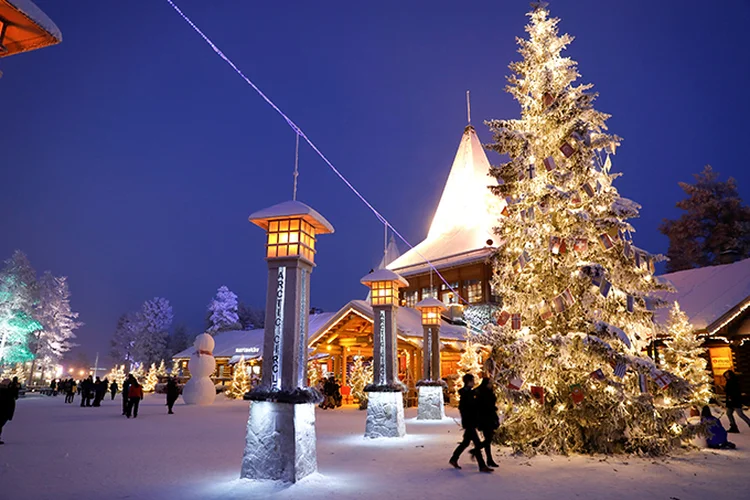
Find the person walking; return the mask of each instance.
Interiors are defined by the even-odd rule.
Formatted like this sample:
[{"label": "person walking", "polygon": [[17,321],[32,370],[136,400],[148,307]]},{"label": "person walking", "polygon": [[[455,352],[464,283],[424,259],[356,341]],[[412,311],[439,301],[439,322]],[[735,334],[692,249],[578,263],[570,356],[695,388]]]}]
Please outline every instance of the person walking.
[{"label": "person walking", "polygon": [[4,426],[7,422],[12,420],[14,415],[16,402],[16,397],[14,394],[14,388],[11,386],[12,382],[8,379],[4,379],[0,384],[0,445],[5,444],[2,440],[2,431]]},{"label": "person walking", "polygon": [[738,377],[731,369],[724,373],[724,377],[726,382],[725,389],[726,398],[727,416],[730,422],[730,427],[726,432],[733,433],[739,433],[734,415],[735,411],[741,419],[750,427],[750,418],[743,413],[743,404],[741,390]]},{"label": "person walking", "polygon": [[[473,389],[474,385],[474,376],[468,372],[462,378],[464,385],[458,392],[460,397],[459,408],[462,424],[464,431],[462,440],[454,451],[449,463],[456,469],[461,469],[458,460],[462,452],[468,447],[470,443],[474,443],[474,448],[479,451],[482,449],[482,445],[477,434],[477,409],[476,394]],[[494,470],[486,466],[481,452],[475,454],[480,472],[490,473]]]},{"label": "person walking", "polygon": [[51,382],[50,387],[52,394],[52,396],[56,396],[57,395],[57,391],[58,385],[55,379],[54,378]]},{"label": "person walking", "polygon": [[70,396],[69,403],[73,405],[74,401],[75,395],[78,389],[78,387],[74,379],[70,379]]},{"label": "person walking", "polygon": [[495,432],[499,427],[499,420],[497,412],[496,399],[493,384],[489,377],[484,377],[476,390],[477,418],[477,428],[483,435],[482,449],[473,449],[472,453],[475,457],[477,454],[481,455],[483,449],[486,455],[486,464],[490,467],[498,467],[492,457],[491,445]]},{"label": "person walking", "polygon": [[94,400],[93,407],[100,407],[100,403],[103,397],[102,386],[102,381],[97,376],[93,384]]},{"label": "person walking", "polygon": [[173,377],[169,377],[167,382],[166,391],[166,400],[168,408],[168,414],[173,414],[173,406],[177,399],[179,395],[179,388],[176,381]]},{"label": "person walking", "polygon": [[129,374],[123,384],[122,395],[122,415],[126,415],[128,404],[128,400],[129,390],[130,386],[134,380],[134,376],[131,374]]},{"label": "person walking", "polygon": [[130,384],[128,392],[128,403],[126,413],[126,417],[130,418],[132,413],[133,418],[137,418],[138,414],[139,403],[143,398],[143,392],[142,388],[134,377]]},{"label": "person walking", "polygon": [[117,392],[118,390],[118,385],[116,380],[112,382],[109,388],[111,395],[111,400],[114,400]]}]

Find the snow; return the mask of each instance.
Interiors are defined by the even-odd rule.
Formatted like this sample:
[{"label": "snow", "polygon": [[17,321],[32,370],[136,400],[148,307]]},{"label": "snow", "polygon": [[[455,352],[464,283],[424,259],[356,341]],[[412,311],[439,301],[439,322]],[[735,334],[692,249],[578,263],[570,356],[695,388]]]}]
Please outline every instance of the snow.
[{"label": "snow", "polygon": [[50,18],[38,7],[30,0],[3,0],[7,3],[23,14],[54,37],[58,42],[62,41],[62,35],[60,30]]},{"label": "snow", "polygon": [[179,399],[173,415],[167,415],[163,395],[146,395],[137,419],[122,418],[120,399],[104,402],[102,408],[81,408],[77,405],[65,405],[62,398],[30,397],[19,400],[15,419],[7,424],[2,435],[7,444],[0,447],[0,497],[17,499],[96,500],[125,498],[196,499],[306,499],[355,498],[361,499],[406,498],[503,498],[517,500],[564,500],[576,498],[695,500],[727,495],[742,498],[748,490],[747,464],[750,459],[750,430],[740,422],[742,434],[729,436],[739,449],[732,451],[698,450],[664,460],[621,456],[514,457],[505,449],[493,451],[500,468],[492,474],[479,474],[466,454],[459,459],[464,470],[454,470],[446,462],[461,436],[456,408],[447,408],[448,419],[440,421],[416,421],[416,408],[406,409],[407,435],[402,438],[364,439],[365,412],[350,408],[316,412],[318,472],[291,486],[276,482],[258,482],[239,479],[248,417],[248,403],[219,397],[213,407],[185,406]]},{"label": "snow", "polygon": [[497,204],[502,202],[490,192],[489,186],[498,183],[489,175],[490,165],[483,148],[473,128],[467,127],[463,135],[442,195],[434,216],[426,239],[388,265],[389,269],[401,271],[412,266],[422,264],[425,259],[432,261],[485,248],[488,240],[497,241],[492,229],[496,224]]},{"label": "snow", "polygon": [[[667,301],[678,301],[682,310],[686,313],[695,330],[708,330],[711,334],[713,329],[719,326],[721,317],[750,300],[750,258],[730,264],[686,270],[660,276],[670,281],[677,291],[673,293],[663,292],[655,295]],[[656,310],[656,321],[662,324],[667,324],[669,308]]]},{"label": "snow", "polygon": [[254,223],[266,230],[268,224],[267,220],[285,218],[295,216],[301,216],[308,222],[314,226],[318,234],[334,233],[334,227],[318,212],[304,203],[297,201],[286,201],[252,213],[249,217],[249,221]]},{"label": "snow", "polygon": [[360,280],[361,283],[369,286],[371,283],[379,281],[393,281],[397,282],[401,286],[408,286],[408,282],[396,273],[388,269],[379,269],[374,271],[373,271],[365,276]]}]

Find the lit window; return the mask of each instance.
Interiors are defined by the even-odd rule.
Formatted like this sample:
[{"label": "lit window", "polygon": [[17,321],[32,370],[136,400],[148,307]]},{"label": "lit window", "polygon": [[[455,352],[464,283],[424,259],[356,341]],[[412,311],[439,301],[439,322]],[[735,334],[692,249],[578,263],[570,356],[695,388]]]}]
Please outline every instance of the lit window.
[{"label": "lit window", "polygon": [[[445,304],[452,304],[456,302],[456,298],[454,293],[444,282],[441,286],[440,295],[439,299]],[[457,291],[459,285],[457,281],[454,283],[450,283],[450,287]]]},{"label": "lit window", "polygon": [[304,220],[299,218],[286,219],[269,221],[267,233],[267,258],[295,257],[300,256],[311,262],[314,262],[315,248],[315,230],[313,226]]},{"label": "lit window", "polygon": [[371,283],[371,303],[373,306],[382,305],[396,304],[398,296],[398,283],[394,281],[376,281]]},{"label": "lit window", "polygon": [[403,296],[404,300],[404,305],[413,309],[419,300],[418,295],[418,290],[412,291],[406,291]]},{"label": "lit window", "polygon": [[478,280],[473,280],[464,282],[466,297],[469,303],[473,304],[482,303],[483,301],[482,283]]},{"label": "lit window", "polygon": [[426,287],[422,289],[422,301],[426,298],[437,298],[437,289],[433,287],[434,288],[430,288]]}]

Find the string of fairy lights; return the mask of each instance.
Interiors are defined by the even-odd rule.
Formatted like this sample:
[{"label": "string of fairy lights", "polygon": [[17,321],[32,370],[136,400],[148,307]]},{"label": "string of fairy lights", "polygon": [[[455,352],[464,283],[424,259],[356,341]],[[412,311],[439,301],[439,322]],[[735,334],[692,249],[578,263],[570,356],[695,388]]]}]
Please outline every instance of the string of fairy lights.
[{"label": "string of fairy lights", "polygon": [[[211,47],[213,51],[233,69],[256,93],[282,117],[297,136],[302,138],[347,187],[358,197],[385,227],[387,232],[388,228],[427,264],[456,298],[468,305],[468,300],[460,296],[458,292],[443,276],[438,269],[405,238],[355,187],[333,164],[320,150],[296,123],[290,118],[248,77],[242,71],[172,0],[166,0],[187,24]],[[296,199],[296,182],[298,171],[295,165],[295,186],[294,193]]]}]

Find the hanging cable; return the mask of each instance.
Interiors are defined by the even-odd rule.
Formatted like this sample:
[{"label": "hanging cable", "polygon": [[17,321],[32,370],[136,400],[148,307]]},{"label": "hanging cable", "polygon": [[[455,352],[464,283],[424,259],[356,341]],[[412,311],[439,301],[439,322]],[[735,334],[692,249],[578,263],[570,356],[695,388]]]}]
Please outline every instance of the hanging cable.
[{"label": "hanging cable", "polygon": [[469,302],[459,295],[455,289],[448,283],[436,267],[393,227],[385,217],[380,214],[368,200],[364,198],[361,194],[316,146],[302,130],[231,61],[212,40],[207,37],[182,11],[172,0],[166,0],[173,8],[213,50],[223,60],[249,85],[253,88],[260,97],[278,113],[295,132],[298,136],[303,138],[308,145],[313,149],[324,162],[355,195],[370,209],[377,219],[391,229],[395,235],[420,257],[435,273],[442,281],[460,300],[469,306]]},{"label": "hanging cable", "polygon": [[295,134],[296,138],[295,159],[293,177],[293,201],[297,201],[297,190],[299,170],[298,171],[299,157],[299,134]]}]

